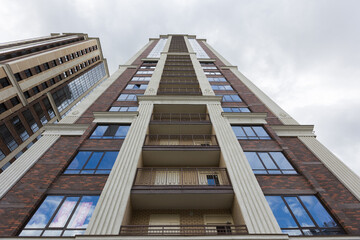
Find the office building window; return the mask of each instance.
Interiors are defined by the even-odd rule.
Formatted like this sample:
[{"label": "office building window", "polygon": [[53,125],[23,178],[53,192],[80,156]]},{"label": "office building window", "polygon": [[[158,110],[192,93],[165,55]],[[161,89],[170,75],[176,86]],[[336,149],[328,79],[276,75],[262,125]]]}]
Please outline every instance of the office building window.
[{"label": "office building window", "polygon": [[95,130],[90,137],[90,139],[125,139],[125,138],[130,126],[128,125],[98,125]]},{"label": "office building window", "polygon": [[29,135],[25,129],[25,128],[19,118],[19,117],[15,116],[17,117],[12,118],[12,121],[11,121],[13,125],[15,130],[22,140],[23,141],[24,141],[29,138]]},{"label": "office building window", "polygon": [[146,75],[152,75],[153,73],[153,71],[137,71],[136,75],[137,74]]},{"label": "office building window", "polygon": [[100,152],[84,151],[80,151],[72,161],[68,167],[63,174],[109,174],[119,152],[115,151]]},{"label": "office building window", "polygon": [[26,121],[29,125],[31,129],[33,132],[34,133],[39,130],[39,128],[35,120],[30,111],[31,110],[26,110],[22,112],[23,115]]},{"label": "office building window", "polygon": [[249,108],[245,107],[223,107],[223,111],[226,112],[250,112]]},{"label": "office building window", "polygon": [[218,68],[214,66],[203,66],[201,67],[205,70],[208,69],[215,70]]},{"label": "office building window", "polygon": [[0,114],[8,110],[7,109],[7,108],[4,103],[1,103],[0,106]]},{"label": "office building window", "polygon": [[44,63],[43,65],[45,70],[48,70],[50,67],[48,63]]},{"label": "office building window", "polygon": [[296,196],[266,196],[267,201],[275,216],[279,225],[283,232],[292,235],[331,235],[344,234],[344,232],[320,202],[316,196],[310,195],[298,195]]},{"label": "office building window", "polygon": [[245,154],[254,173],[257,174],[298,174],[286,158],[281,152],[245,152]]},{"label": "office building window", "polygon": [[35,69],[36,73],[41,73],[42,71],[40,67],[41,66],[35,66]]},{"label": "office building window", "polygon": [[5,155],[2,151],[1,149],[0,151],[0,161],[5,158]]},{"label": "office building window", "polygon": [[242,140],[242,139],[253,140],[258,140],[271,139],[270,137],[264,129],[263,127],[259,126],[232,126],[232,128],[237,138],[237,139]]},{"label": "office building window", "polygon": [[31,70],[29,69],[27,69],[24,71],[26,76],[29,77],[33,76],[32,75]]},{"label": "office building window", "polygon": [[33,87],[32,89],[35,95],[36,94],[40,92],[40,91],[38,87],[36,86],[37,87]]},{"label": "office building window", "polygon": [[0,80],[0,84],[3,88],[10,85],[10,83],[7,77],[2,78]]},{"label": "office building window", "polygon": [[130,80],[133,81],[150,81],[151,77],[134,77]]},{"label": "office building window", "polygon": [[227,82],[227,80],[223,77],[219,77],[215,78],[213,77],[209,77],[207,78],[209,82]]},{"label": "office building window", "polygon": [[137,101],[137,95],[135,94],[122,94],[118,97],[117,101]]},{"label": "office building window", "polygon": [[242,102],[242,100],[238,95],[234,94],[230,95],[216,95],[219,96],[223,96],[222,101],[223,102]]},{"label": "office building window", "polygon": [[61,58],[58,58],[59,64],[62,64],[63,62]]},{"label": "office building window", "polygon": [[0,126],[0,136],[5,144],[6,144],[10,151],[12,151],[18,147],[18,145],[14,139],[12,135],[5,125],[5,124],[1,125]]},{"label": "office building window", "polygon": [[47,196],[35,213],[20,233],[19,236],[71,236],[84,234],[99,198],[99,196]]},{"label": "office building window", "polygon": [[140,69],[154,69],[157,67],[155,66],[141,66]]},{"label": "office building window", "polygon": [[33,105],[35,111],[42,124],[45,125],[48,121],[39,103],[37,103]]},{"label": "office building window", "polygon": [[14,75],[17,81],[21,81],[22,79],[21,75],[19,74],[21,73],[15,73]]},{"label": "office building window", "polygon": [[144,90],[146,89],[148,85],[146,84],[128,84],[125,89],[130,90]]},{"label": "office building window", "polygon": [[19,104],[20,104],[20,102],[18,98],[19,97],[14,97],[10,99],[11,102],[13,106],[15,106]]},{"label": "office building window", "polygon": [[53,65],[56,66],[57,66],[57,64],[56,60],[53,60]]},{"label": "office building window", "polygon": [[138,107],[136,106],[134,107],[112,107],[108,110],[111,112],[126,112],[137,111],[138,109]]},{"label": "office building window", "polygon": [[233,91],[233,88],[229,85],[211,85],[212,89],[214,90],[229,91]]}]

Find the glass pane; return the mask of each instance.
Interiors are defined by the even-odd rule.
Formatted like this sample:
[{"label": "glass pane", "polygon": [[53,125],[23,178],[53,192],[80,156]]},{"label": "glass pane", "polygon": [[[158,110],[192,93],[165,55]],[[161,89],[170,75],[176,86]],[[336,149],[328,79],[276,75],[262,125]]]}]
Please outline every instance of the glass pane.
[{"label": "glass pane", "polygon": [[79,174],[80,172],[80,170],[67,170],[63,173],[66,174]]},{"label": "glass pane", "polygon": [[294,170],[286,170],[284,171],[283,169],[283,174],[296,174],[298,173]]},{"label": "glass pane", "polygon": [[112,169],[112,167],[115,161],[118,154],[118,152],[105,152],[105,154],[99,166],[98,165],[98,169]]},{"label": "glass pane", "polygon": [[91,138],[98,137],[99,137],[103,136],[108,127],[109,126],[97,126],[97,127],[91,136]]},{"label": "glass pane", "polygon": [[60,227],[64,227],[64,226],[67,221],[77,202],[79,198],[80,197],[67,197],[65,201],[61,206],[56,215],[49,226],[50,228],[55,227],[53,228]]},{"label": "glass pane", "polygon": [[96,170],[95,174],[110,174],[110,170]]},{"label": "glass pane", "polygon": [[223,111],[226,112],[231,112],[231,108],[223,108]]},{"label": "glass pane", "polygon": [[109,111],[114,112],[115,112],[119,111],[119,107],[111,107],[109,110]]},{"label": "glass pane", "polygon": [[93,152],[92,156],[91,157],[86,165],[84,169],[96,169],[97,164],[98,166],[99,161],[101,158],[103,154],[103,152]]},{"label": "glass pane", "polygon": [[238,108],[232,108],[232,111],[235,112],[240,112],[240,109]]},{"label": "glass pane", "polygon": [[[255,133],[254,132],[251,127],[243,127],[243,128],[249,138],[250,137],[256,137]],[[254,138],[250,138],[252,139]]]},{"label": "glass pane", "polygon": [[85,228],[87,227],[89,222],[97,203],[99,196],[84,196],[81,200],[79,205],[78,205],[76,210],[68,226],[68,228]]},{"label": "glass pane", "polygon": [[244,152],[247,158],[252,169],[264,169],[264,167],[260,160],[255,152]]},{"label": "glass pane", "polygon": [[80,151],[73,160],[67,169],[82,169],[83,167],[83,166],[91,154],[91,152],[85,151]]},{"label": "glass pane", "polygon": [[47,224],[57,208],[60,203],[64,197],[62,196],[47,196],[46,198],[39,208],[25,227],[26,228],[44,228]]},{"label": "glass pane", "polygon": [[278,223],[281,228],[296,228],[298,227],[294,220],[285,204],[280,196],[266,196],[266,199],[270,207],[271,208]]},{"label": "glass pane", "polygon": [[249,112],[251,111],[247,108],[241,108],[241,112]]},{"label": "glass pane", "polygon": [[94,174],[95,170],[83,170],[82,172],[81,170],[81,174]]},{"label": "glass pane", "polygon": [[299,230],[282,230],[282,232],[288,234],[290,236],[295,236],[302,235],[301,231]]},{"label": "glass pane", "polygon": [[128,96],[128,94],[121,94],[117,100],[120,101],[125,101]]},{"label": "glass pane", "polygon": [[254,130],[259,137],[261,137],[261,139],[270,139],[270,137],[269,136],[263,128],[264,127],[253,127]]},{"label": "glass pane", "polygon": [[270,152],[270,154],[273,158],[280,168],[281,169],[293,169],[293,168],[289,162],[288,161],[283,154],[284,153],[278,152]]},{"label": "glass pane", "polygon": [[138,107],[129,107],[128,111],[137,111],[138,109]]},{"label": "glass pane", "polygon": [[327,211],[315,196],[301,196],[298,198],[300,198],[312,216],[316,222],[320,227],[336,227],[337,225],[333,218],[331,217]]},{"label": "glass pane", "polygon": [[267,169],[278,169],[277,166],[276,166],[271,158],[268,153],[259,153],[259,155],[261,159],[265,165]]},{"label": "glass pane", "polygon": [[299,224],[303,227],[315,227],[315,225],[310,218],[303,207],[302,206],[299,201],[296,197],[285,197],[285,199],[296,218]]},{"label": "glass pane", "polygon": [[42,230],[24,230],[18,235],[21,236],[40,236],[42,232]]},{"label": "glass pane", "polygon": [[232,126],[232,128],[238,140],[239,139],[246,139],[246,136],[242,128],[238,126]]},{"label": "glass pane", "polygon": [[118,130],[118,126],[116,125],[109,125],[108,128],[104,134],[104,137],[107,138],[111,137],[111,138],[115,136],[116,131]]},{"label": "glass pane", "polygon": [[62,232],[62,230],[46,230],[43,234],[42,236],[60,236]]},{"label": "glass pane", "polygon": [[233,103],[234,102],[242,102],[241,98],[237,95],[231,95]]},{"label": "glass pane", "polygon": [[68,230],[64,231],[63,237],[64,236],[68,236],[83,235],[85,232],[85,230]]},{"label": "glass pane", "polygon": [[130,126],[119,126],[119,127],[115,135],[116,138],[120,138],[121,139],[125,138]]}]

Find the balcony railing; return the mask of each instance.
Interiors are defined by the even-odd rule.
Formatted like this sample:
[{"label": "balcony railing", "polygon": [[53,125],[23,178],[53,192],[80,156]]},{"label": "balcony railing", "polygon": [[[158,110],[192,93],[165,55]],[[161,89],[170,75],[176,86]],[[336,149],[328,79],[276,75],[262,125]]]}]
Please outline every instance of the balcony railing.
[{"label": "balcony railing", "polygon": [[244,235],[249,234],[245,225],[216,224],[210,225],[122,225],[120,231],[120,235],[135,236],[192,236],[215,235]]},{"label": "balcony railing", "polygon": [[178,146],[186,146],[205,147],[218,146],[218,143],[215,135],[201,134],[193,135],[195,134],[181,135],[156,135],[152,134],[146,136],[144,144],[146,146],[169,146],[173,147]]},{"label": "balcony railing", "polygon": [[188,188],[186,187],[194,188],[198,188],[205,189],[211,188],[219,189],[232,187],[227,173],[226,168],[138,168],[137,171],[134,184],[134,188],[140,187],[163,188]]},{"label": "balcony railing", "polygon": [[195,79],[182,79],[184,80],[177,78],[175,79],[161,79],[160,83],[160,87],[163,84],[176,84],[187,85],[185,84],[193,85],[197,85],[200,83]]},{"label": "balcony railing", "polygon": [[153,113],[152,116],[151,120],[153,121],[170,122],[210,122],[210,119],[208,114],[194,113]]},{"label": "balcony railing", "polygon": [[184,94],[197,95],[201,95],[202,93],[200,88],[164,88],[160,87],[158,90],[158,94]]}]

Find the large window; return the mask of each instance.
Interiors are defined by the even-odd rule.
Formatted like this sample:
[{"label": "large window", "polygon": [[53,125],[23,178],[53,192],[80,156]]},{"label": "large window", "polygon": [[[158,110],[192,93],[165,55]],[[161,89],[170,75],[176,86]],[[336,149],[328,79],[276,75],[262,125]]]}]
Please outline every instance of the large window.
[{"label": "large window", "polygon": [[130,90],[144,90],[146,89],[148,85],[146,84],[128,84],[125,89]]},{"label": "large window", "polygon": [[221,75],[221,73],[219,72],[205,72],[205,75]]},{"label": "large window", "polygon": [[126,112],[137,111],[138,109],[138,107],[136,106],[132,106],[128,107],[122,106],[124,107],[112,107],[108,110],[111,112]]},{"label": "large window", "polygon": [[317,198],[316,196],[310,195],[299,195],[295,196],[265,196],[283,232],[292,235],[329,235],[344,234],[343,230],[340,227],[330,215]]},{"label": "large window", "polygon": [[99,196],[47,196],[25,227],[20,233],[19,236],[76,236],[74,235],[84,234],[99,198]]},{"label": "large window", "polygon": [[245,152],[245,154],[254,173],[257,174],[298,174],[286,158],[281,152]]},{"label": "large window", "polygon": [[211,85],[212,89],[215,90],[227,91],[231,91],[234,89],[229,85]]},{"label": "large window", "polygon": [[118,152],[117,151],[97,152],[99,151],[92,152],[94,151],[79,151],[75,158],[72,161],[68,167],[63,174],[109,174],[116,159]]},{"label": "large window", "polygon": [[245,107],[223,107],[223,111],[226,112],[250,112],[249,108]]},{"label": "large window", "polygon": [[228,94],[224,95],[216,95],[219,96],[223,96],[222,101],[223,102],[242,102],[242,100],[238,95],[234,94]]},{"label": "large window", "polygon": [[225,78],[223,77],[216,77],[218,78],[213,77],[209,77],[207,78],[209,82],[227,82]]},{"label": "large window", "polygon": [[125,138],[130,126],[128,125],[99,125],[101,126],[97,126],[95,130],[91,136],[90,135],[90,139],[123,139]]},{"label": "large window", "polygon": [[237,138],[237,139],[241,140],[243,139],[252,140],[256,140],[271,139],[270,137],[264,129],[263,127],[259,126],[232,126],[232,128]]},{"label": "large window", "polygon": [[117,101],[137,101],[137,94],[122,94],[118,97]]},{"label": "large window", "polygon": [[136,74],[143,75],[152,75],[153,73],[153,71],[137,71]]},{"label": "large window", "polygon": [[134,77],[130,80],[133,81],[150,81],[151,77]]}]

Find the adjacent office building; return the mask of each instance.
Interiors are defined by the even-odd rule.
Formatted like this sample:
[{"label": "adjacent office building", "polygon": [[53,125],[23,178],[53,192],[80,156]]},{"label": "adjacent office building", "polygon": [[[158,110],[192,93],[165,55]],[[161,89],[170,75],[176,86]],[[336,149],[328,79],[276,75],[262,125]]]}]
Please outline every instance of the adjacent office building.
[{"label": "adjacent office building", "polygon": [[[360,239],[360,179],[316,139],[312,125],[301,125],[275,103],[208,44],[205,39],[198,39],[192,35],[168,34],[152,39],[126,63],[105,80],[64,117],[59,116],[57,124],[48,123],[40,139],[0,175],[0,238],[12,237],[25,240],[28,236],[43,238],[51,236],[61,239],[300,239]],[[43,113],[48,111],[43,103]],[[14,79],[10,83],[22,83]]]},{"label": "adjacent office building", "polygon": [[0,174],[8,167],[40,138],[46,124],[60,121],[67,113],[75,105],[103,79],[108,76],[107,66],[101,50],[99,38],[90,38],[85,34],[51,34],[51,36],[30,39],[0,44]]}]

